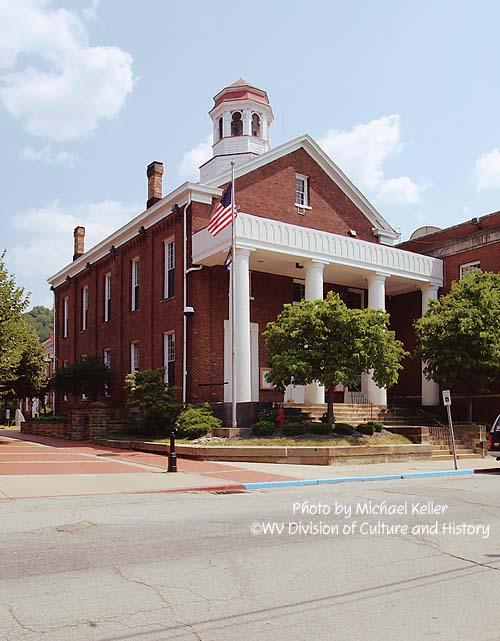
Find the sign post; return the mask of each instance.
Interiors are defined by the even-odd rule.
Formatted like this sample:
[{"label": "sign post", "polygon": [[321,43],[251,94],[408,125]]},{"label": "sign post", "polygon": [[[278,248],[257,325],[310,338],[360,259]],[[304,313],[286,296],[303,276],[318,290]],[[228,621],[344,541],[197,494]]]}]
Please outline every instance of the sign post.
[{"label": "sign post", "polygon": [[449,427],[450,431],[450,436],[455,469],[458,469],[456,453],[455,439],[451,413],[451,394],[449,390],[442,390],[443,403],[447,409]]}]

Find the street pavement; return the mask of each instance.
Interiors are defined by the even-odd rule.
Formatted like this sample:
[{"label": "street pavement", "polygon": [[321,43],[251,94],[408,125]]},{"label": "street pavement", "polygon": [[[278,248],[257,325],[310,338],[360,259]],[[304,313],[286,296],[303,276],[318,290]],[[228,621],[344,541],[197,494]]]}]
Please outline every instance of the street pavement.
[{"label": "street pavement", "polygon": [[[497,606],[500,564],[499,529],[500,506],[499,477],[494,474],[286,488],[230,494],[186,493],[98,496],[0,501],[0,640],[5,641],[421,641],[500,641],[500,610]],[[455,529],[463,523],[469,528],[465,534]],[[273,527],[273,533],[263,534],[264,527]]]},{"label": "street pavement", "polygon": [[[452,461],[411,461],[379,464],[324,466],[198,461],[179,458],[177,462],[178,472],[167,474],[167,457],[163,455],[100,447],[84,442],[21,434],[13,430],[0,430],[0,501],[24,498],[129,493],[162,492],[207,489],[217,490],[230,489],[241,489],[243,484],[268,482],[291,481],[299,479],[322,479],[334,477],[361,477],[392,474],[433,472],[453,469]],[[491,457],[477,458],[458,462],[461,469],[500,468],[500,464]]]}]

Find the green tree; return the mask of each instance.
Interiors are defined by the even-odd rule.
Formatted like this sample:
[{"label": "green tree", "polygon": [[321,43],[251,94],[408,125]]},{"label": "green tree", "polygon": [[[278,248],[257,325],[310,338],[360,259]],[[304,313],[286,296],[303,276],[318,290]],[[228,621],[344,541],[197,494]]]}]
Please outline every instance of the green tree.
[{"label": "green tree", "polygon": [[41,306],[36,306],[24,314],[25,318],[35,330],[39,337],[39,341],[44,342],[49,336],[49,334],[52,330],[53,326],[53,311],[47,307]]},{"label": "green tree", "polygon": [[140,409],[143,413],[146,425],[158,436],[168,428],[173,428],[176,419],[182,408],[180,404],[174,401],[175,388],[165,385],[165,368],[137,371],[133,374],[126,375],[125,386],[128,391],[127,406]]},{"label": "green tree", "polygon": [[443,387],[452,389],[467,396],[469,421],[472,421],[472,395],[490,392],[500,382],[500,274],[478,271],[467,275],[459,282],[453,283],[449,294],[431,302],[427,313],[415,322],[415,326],[418,343],[415,355],[425,362],[425,374]]},{"label": "green tree", "polygon": [[93,401],[104,395],[111,382],[112,376],[111,370],[98,359],[88,358],[65,367],[59,368],[54,372],[52,380],[52,387],[57,391],[72,397],[76,399],[84,394]]},{"label": "green tree", "polygon": [[287,304],[274,322],[269,323],[265,334],[268,360],[271,368],[267,378],[282,392],[288,384],[309,384],[315,381],[324,385],[327,391],[327,421],[331,426],[334,421],[333,406],[334,386],[341,384],[352,387],[358,383],[360,374],[371,371],[376,384],[382,387],[390,387],[397,382],[402,359],[407,355],[402,344],[388,328],[389,315],[379,310],[349,309],[336,293],[329,292],[325,300],[303,301],[297,306]]},{"label": "green tree", "polygon": [[0,397],[11,398],[16,396],[35,395],[40,387],[39,383],[43,375],[43,356],[40,349],[38,339],[34,332],[24,320],[23,314],[28,304],[28,297],[23,288],[17,285],[13,276],[8,273],[4,262],[5,252],[0,257]]}]

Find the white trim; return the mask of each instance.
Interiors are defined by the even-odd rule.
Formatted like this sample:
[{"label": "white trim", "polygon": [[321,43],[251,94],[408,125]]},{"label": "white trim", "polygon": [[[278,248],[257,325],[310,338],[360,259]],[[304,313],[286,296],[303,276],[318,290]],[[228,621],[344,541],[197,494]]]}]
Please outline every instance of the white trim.
[{"label": "white trim", "polygon": [[[387,276],[397,276],[415,281],[434,283],[441,287],[443,283],[443,262],[439,259],[399,249],[394,247],[313,229],[239,212],[236,221],[236,243],[238,248],[257,249],[293,256],[295,260],[305,258],[328,263],[355,267],[372,273],[382,273]],[[229,230],[224,230],[214,238],[205,227],[193,235],[192,250],[192,260],[198,264],[214,264],[209,258],[219,255],[217,264],[222,264],[223,257],[229,246]]]},{"label": "white trim", "polygon": [[134,374],[137,369],[139,369],[140,361],[140,350],[139,341],[130,341],[130,374]]},{"label": "white trim", "polygon": [[89,289],[87,284],[82,287],[81,310],[81,331],[86,331],[88,328],[88,320],[89,298]]},{"label": "white trim", "polygon": [[[394,242],[399,238],[399,234],[385,219],[333,161],[307,133],[258,156],[254,159],[235,168],[235,177],[237,178],[245,175],[299,149],[304,149],[318,164],[333,181],[368,219],[373,224],[373,234],[384,240]],[[230,173],[226,172],[207,182],[208,186],[223,185],[230,181]]]},{"label": "white trim", "polygon": [[104,322],[108,322],[110,319],[110,304],[107,303],[111,301],[111,272],[104,273],[104,312],[103,319],[104,317]]},{"label": "white trim", "polygon": [[[163,298],[166,299],[172,298],[175,293],[175,284],[174,287],[174,293],[170,293],[168,285],[168,272],[173,269],[175,274],[176,253],[175,240],[175,236],[171,236],[163,240],[163,275],[164,279],[163,286]],[[169,248],[173,245],[173,266],[169,268]]]},{"label": "white trim", "polygon": [[70,297],[66,296],[63,299],[63,338],[67,338],[68,336],[69,322],[69,298]]},{"label": "white trim", "polygon": [[219,198],[222,194],[222,190],[212,186],[203,185],[198,183],[185,182],[169,194],[134,218],[119,229],[96,245],[74,261],[46,280],[52,287],[57,287],[63,283],[68,276],[73,277],[85,268],[87,263],[94,264],[107,255],[112,246],[118,248],[135,237],[142,225],[146,230],[170,215],[172,206],[177,203],[182,208],[189,200],[206,204],[211,204],[214,197]]},{"label": "white trim", "polygon": [[139,309],[140,301],[141,300],[137,301],[136,290],[136,286],[139,287],[139,294],[140,292],[140,257],[138,256],[131,260],[130,272],[131,278],[131,290],[130,307],[130,311],[134,312]]},{"label": "white trim", "polygon": [[473,272],[481,269],[480,264],[480,260],[475,260],[477,261],[473,261],[459,265],[459,274],[460,280],[466,275]]},{"label": "white trim", "polygon": [[[164,381],[166,385],[172,385],[172,383],[169,379],[168,372],[168,366],[170,362],[174,362],[174,367],[175,369],[176,351],[176,342],[175,331],[171,330],[163,334],[164,339],[163,342],[163,366],[165,371],[164,376]],[[169,359],[169,339],[171,337],[173,338],[172,343],[173,355],[173,359]],[[175,385],[175,378],[174,383]]]}]

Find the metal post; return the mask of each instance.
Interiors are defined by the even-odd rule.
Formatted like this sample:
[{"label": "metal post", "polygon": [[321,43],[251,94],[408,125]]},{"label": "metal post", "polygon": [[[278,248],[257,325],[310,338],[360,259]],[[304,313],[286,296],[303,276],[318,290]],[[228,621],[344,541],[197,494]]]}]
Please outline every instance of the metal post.
[{"label": "metal post", "polygon": [[455,439],[451,413],[451,409],[450,405],[447,405],[447,410],[448,418],[450,433],[452,448],[453,457],[454,461],[454,465],[455,469],[458,469],[456,453]]},{"label": "metal post", "polygon": [[234,169],[235,163],[231,160],[231,253],[231,266],[230,270],[231,290],[231,424],[232,428],[237,428],[237,410],[236,387],[237,383],[236,368],[235,326],[235,272],[236,250],[235,215],[235,201],[234,178]]},{"label": "metal post", "polygon": [[177,472],[177,462],[175,448],[175,433],[171,431],[170,438],[170,444],[168,456],[168,467],[167,472]]}]

